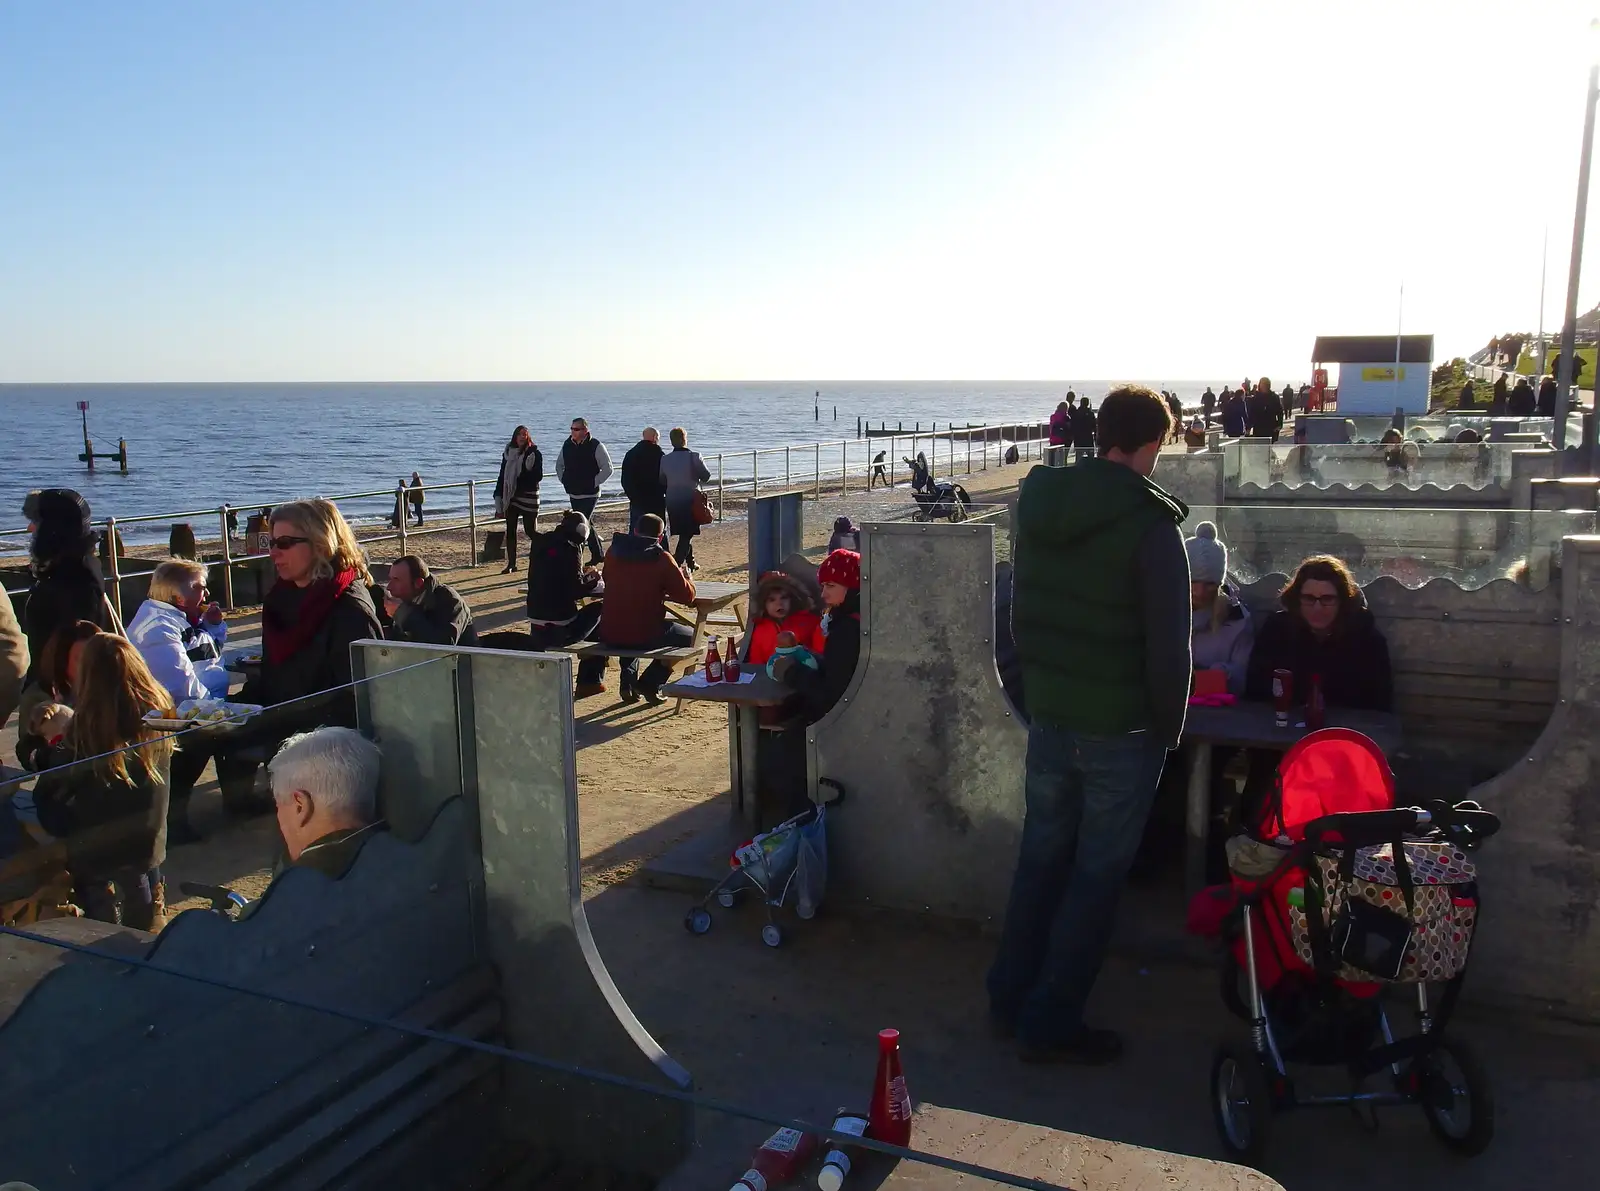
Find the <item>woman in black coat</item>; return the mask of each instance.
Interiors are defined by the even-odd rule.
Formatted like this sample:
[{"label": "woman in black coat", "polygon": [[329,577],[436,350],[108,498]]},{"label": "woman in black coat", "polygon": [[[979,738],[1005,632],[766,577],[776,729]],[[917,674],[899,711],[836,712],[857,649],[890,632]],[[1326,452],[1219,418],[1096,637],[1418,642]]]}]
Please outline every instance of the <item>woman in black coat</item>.
[{"label": "woman in black coat", "polygon": [[[567,511],[553,531],[535,534],[530,540],[528,555],[528,582],[526,610],[530,620],[530,644],[538,650],[555,650],[582,640],[592,640],[599,623],[604,602],[595,599],[579,605],[597,586],[600,576],[594,567],[583,565],[583,551],[591,531],[589,521],[578,511]],[[598,693],[607,659],[600,657],[579,660],[577,680],[579,698]]]},{"label": "woman in black coat", "polygon": [[255,769],[289,735],[325,725],[355,727],[356,715],[350,649],[354,641],[384,637],[369,588],[371,576],[349,525],[332,503],[320,498],[281,505],[272,512],[270,555],[279,580],[268,593],[262,612],[263,657],[259,674],[248,681],[239,701],[266,705],[268,711],[227,738],[228,753],[215,758],[225,804],[234,810],[266,811],[272,804],[257,799],[253,792]]},{"label": "woman in black coat", "polygon": [[1351,573],[1342,561],[1326,554],[1305,559],[1280,597],[1283,609],[1268,617],[1257,633],[1247,672],[1246,695],[1254,699],[1271,699],[1274,669],[1287,669],[1293,674],[1293,702],[1303,706],[1314,676],[1319,677],[1325,703],[1331,707],[1388,712],[1393,708],[1393,676],[1387,645]]},{"label": "woman in black coat", "polygon": [[22,619],[32,661],[27,677],[31,679],[51,637],[61,628],[85,620],[106,631],[121,631],[104,591],[99,565],[94,558],[89,504],[76,492],[68,489],[47,489],[36,494],[34,532],[30,549],[33,580]]}]

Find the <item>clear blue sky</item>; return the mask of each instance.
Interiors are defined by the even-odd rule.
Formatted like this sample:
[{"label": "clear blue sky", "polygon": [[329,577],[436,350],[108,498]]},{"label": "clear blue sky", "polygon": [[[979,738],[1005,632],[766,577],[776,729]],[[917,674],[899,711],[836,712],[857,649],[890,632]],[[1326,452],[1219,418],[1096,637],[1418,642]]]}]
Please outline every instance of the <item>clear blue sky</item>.
[{"label": "clear blue sky", "polygon": [[[1537,320],[1540,236],[1550,226],[1549,326],[1559,322],[1581,117],[1588,11],[1575,0],[1523,3],[1219,0],[722,3],[359,3],[10,0],[0,7],[0,380],[894,378],[1299,374],[1315,333],[1392,331],[1403,276],[1408,330],[1433,330],[1451,352]],[[1600,297],[1600,251],[1583,295]]]}]

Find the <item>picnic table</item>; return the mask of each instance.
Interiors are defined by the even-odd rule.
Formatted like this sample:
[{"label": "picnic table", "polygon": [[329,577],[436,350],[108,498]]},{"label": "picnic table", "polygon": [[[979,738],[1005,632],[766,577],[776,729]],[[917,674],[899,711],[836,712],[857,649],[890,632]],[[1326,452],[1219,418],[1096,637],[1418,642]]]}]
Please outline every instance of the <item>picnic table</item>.
[{"label": "picnic table", "polygon": [[724,610],[730,610],[741,633],[745,630],[749,586],[744,583],[708,581],[695,583],[694,616],[690,616],[672,604],[667,605],[668,614],[695,630],[694,643],[697,647],[704,642],[706,625],[711,616]]},{"label": "picnic table", "polygon": [[[1309,732],[1304,723],[1305,708],[1291,709],[1288,727],[1277,728],[1274,707],[1269,701],[1241,701],[1230,706],[1216,707],[1191,705],[1187,711],[1182,742],[1188,751],[1186,830],[1186,887],[1191,893],[1205,884],[1207,834],[1211,816],[1211,782],[1213,747],[1217,745],[1284,752]],[[1369,736],[1388,755],[1401,744],[1399,717],[1391,713],[1328,707],[1324,726],[1349,728]]]},{"label": "picnic table", "polygon": [[706,683],[702,670],[663,687],[662,695],[682,700],[725,703],[729,708],[728,736],[730,767],[730,784],[735,812],[753,826],[757,825],[759,814],[757,758],[761,708],[780,706],[794,694],[791,689],[768,676],[763,667],[742,668],[740,683]]}]

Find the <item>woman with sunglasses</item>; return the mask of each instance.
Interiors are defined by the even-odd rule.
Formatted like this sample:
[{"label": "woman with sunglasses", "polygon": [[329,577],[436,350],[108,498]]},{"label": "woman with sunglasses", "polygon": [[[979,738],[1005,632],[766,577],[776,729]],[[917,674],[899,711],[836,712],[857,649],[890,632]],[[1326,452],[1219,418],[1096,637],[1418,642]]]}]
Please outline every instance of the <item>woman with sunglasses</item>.
[{"label": "woman with sunglasses", "polygon": [[355,696],[348,688],[352,678],[350,648],[354,641],[384,637],[370,591],[371,575],[350,526],[331,502],[320,498],[283,504],[273,511],[269,552],[278,580],[264,601],[262,616],[263,655],[259,674],[248,682],[239,700],[266,705],[269,709],[245,729],[228,737],[228,755],[216,757],[224,803],[235,811],[264,812],[274,808],[270,798],[257,798],[254,791],[255,768],[286,736],[324,725],[355,726]]},{"label": "woman with sunglasses", "polygon": [[1304,705],[1314,676],[1318,676],[1327,706],[1390,712],[1393,704],[1393,679],[1388,647],[1348,567],[1335,556],[1319,555],[1304,559],[1280,597],[1283,608],[1266,619],[1259,631],[1250,657],[1246,685],[1247,698],[1271,699],[1274,670],[1283,669],[1292,672],[1294,703]]}]

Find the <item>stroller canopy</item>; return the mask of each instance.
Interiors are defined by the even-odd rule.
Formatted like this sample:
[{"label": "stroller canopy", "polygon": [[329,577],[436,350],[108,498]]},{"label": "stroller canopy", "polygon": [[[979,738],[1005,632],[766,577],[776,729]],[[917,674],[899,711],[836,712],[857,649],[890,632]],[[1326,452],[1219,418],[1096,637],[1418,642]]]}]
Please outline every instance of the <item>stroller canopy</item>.
[{"label": "stroller canopy", "polygon": [[1260,838],[1270,840],[1286,834],[1295,843],[1303,839],[1306,825],[1317,818],[1334,813],[1392,809],[1394,805],[1394,777],[1382,752],[1372,739],[1351,729],[1328,728],[1308,734],[1287,751],[1278,768],[1278,795],[1267,803],[1259,829]]}]

